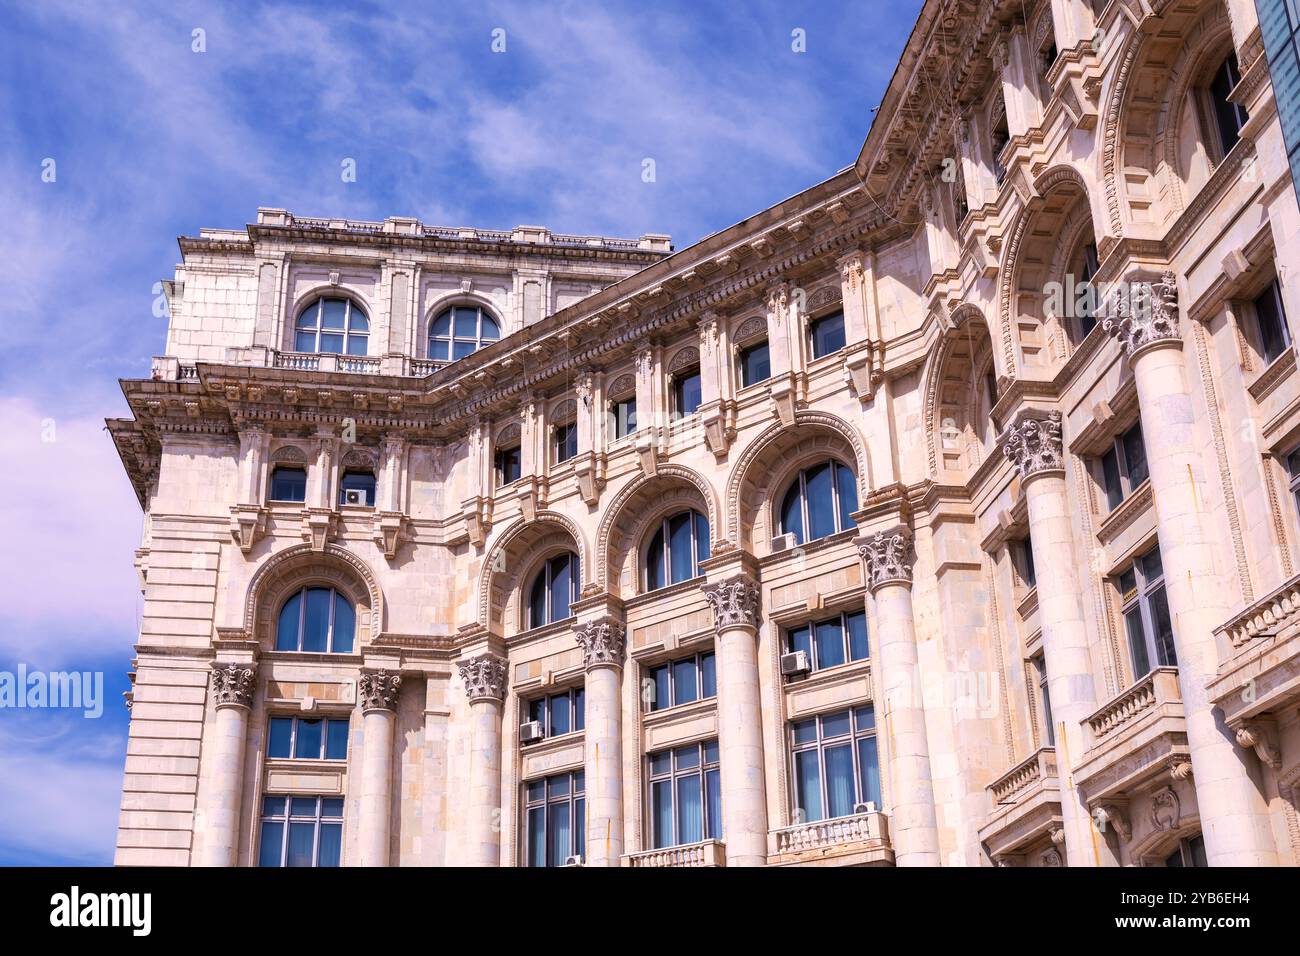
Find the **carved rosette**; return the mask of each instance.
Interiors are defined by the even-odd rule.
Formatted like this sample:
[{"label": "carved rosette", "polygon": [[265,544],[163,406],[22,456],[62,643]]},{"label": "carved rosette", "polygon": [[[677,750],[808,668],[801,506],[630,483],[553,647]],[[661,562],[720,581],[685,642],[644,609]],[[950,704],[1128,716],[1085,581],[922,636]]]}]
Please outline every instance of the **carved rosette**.
[{"label": "carved rosette", "polygon": [[504,701],[506,687],[507,664],[505,659],[492,654],[483,654],[459,663],[459,674],[465,685],[467,696],[471,703],[480,700],[492,700],[498,702]]},{"label": "carved rosette", "polygon": [[1102,323],[1107,334],[1115,335],[1129,356],[1154,343],[1165,342],[1180,342],[1178,291],[1176,277],[1172,271],[1166,271],[1159,282],[1132,286],[1113,297],[1108,310],[1110,314]]},{"label": "carved rosette", "polygon": [[232,706],[250,708],[255,690],[256,663],[225,663],[213,662],[211,676],[212,686],[217,708]]},{"label": "carved rosette", "polygon": [[887,584],[911,585],[912,580],[914,556],[911,530],[903,525],[898,526],[855,541],[859,554],[865,563],[868,574],[869,587],[872,591]]},{"label": "carved rosette", "polygon": [[1036,415],[1022,415],[1007,430],[1002,437],[1003,451],[1006,457],[1014,463],[1022,478],[1028,478],[1039,473],[1063,471],[1062,417],[1059,412],[1053,411],[1044,417]]},{"label": "carved rosette", "polygon": [[714,615],[716,629],[720,632],[726,628],[745,627],[756,629],[758,625],[759,595],[757,585],[747,576],[741,575],[717,583],[703,585],[702,591]]},{"label": "carved rosette", "polygon": [[585,668],[589,670],[599,667],[609,667],[618,668],[622,666],[624,658],[626,630],[624,624],[612,618],[603,619],[578,626],[575,630],[575,639],[583,647]]},{"label": "carved rosette", "polygon": [[364,712],[375,710],[395,711],[398,693],[401,683],[401,677],[396,674],[391,674],[381,668],[377,671],[363,671],[358,681],[358,691]]}]

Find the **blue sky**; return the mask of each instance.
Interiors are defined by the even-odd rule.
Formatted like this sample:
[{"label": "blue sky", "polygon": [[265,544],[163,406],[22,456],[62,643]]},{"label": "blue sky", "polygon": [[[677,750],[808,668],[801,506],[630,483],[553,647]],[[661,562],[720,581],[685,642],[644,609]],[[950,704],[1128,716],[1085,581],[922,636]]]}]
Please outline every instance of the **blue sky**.
[{"label": "blue sky", "polygon": [[[263,205],[301,214],[371,219],[410,214],[432,224],[503,229],[527,222],[567,233],[627,236],[666,231],[680,249],[852,164],[921,1],[699,3],[495,2],[367,5],[0,2],[0,299],[7,309],[0,327],[0,459],[11,462],[0,517],[16,545],[0,555],[0,672],[29,667],[104,671],[106,703],[98,721],[65,711],[0,711],[0,863],[110,863],[128,718],[121,702],[141,603],[132,558],[140,536],[140,512],[101,423],[126,411],[116,379],[148,376],[149,357],[163,350],[166,320],[154,316],[155,282],[173,275],[177,238],[206,226],[242,228]],[[344,183],[340,163],[356,160],[356,182]],[[805,30],[806,53],[791,50],[795,29]],[[641,180],[645,158],[655,159],[656,181]],[[206,52],[193,52],[195,29],[203,29]],[[505,31],[505,52],[491,50],[497,29]],[[52,158],[55,181],[41,181]]]}]

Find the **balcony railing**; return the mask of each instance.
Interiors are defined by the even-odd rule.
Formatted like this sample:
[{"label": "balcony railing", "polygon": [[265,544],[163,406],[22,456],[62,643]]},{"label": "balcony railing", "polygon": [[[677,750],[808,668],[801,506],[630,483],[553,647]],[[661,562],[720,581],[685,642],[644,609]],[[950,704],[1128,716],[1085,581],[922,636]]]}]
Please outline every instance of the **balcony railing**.
[{"label": "balcony railing", "polygon": [[883,842],[886,838],[884,818],[881,813],[875,811],[796,825],[772,831],[775,853],[792,853],[869,842]]},{"label": "balcony railing", "polygon": [[1181,702],[1177,667],[1162,667],[1154,670],[1104,706],[1087,719],[1093,740],[1099,741],[1139,720],[1146,712],[1154,710],[1161,704]]},{"label": "balcony railing", "polygon": [[1300,620],[1300,574],[1286,582],[1272,593],[1257,601],[1218,629],[1216,633],[1226,634],[1235,650],[1240,648],[1249,641],[1256,638],[1274,635]]},{"label": "balcony railing", "polygon": [[[229,350],[224,364],[258,367],[267,367],[297,371],[419,377],[427,376],[447,366],[449,362],[396,355],[380,356],[359,356],[322,353],[288,351],[260,348],[239,348]],[[198,369],[196,364],[182,364],[178,359],[168,356],[154,357],[152,364],[152,379],[166,381],[198,381]]]},{"label": "balcony railing", "polygon": [[1027,759],[993,782],[988,788],[996,804],[1007,804],[1014,803],[1017,797],[1045,778],[1054,778],[1057,773],[1056,755],[1054,748],[1046,747],[1038,750]]},{"label": "balcony railing", "polygon": [[274,367],[279,368],[314,371],[319,370],[321,362],[321,355],[314,353],[288,352],[275,352]]},{"label": "balcony railing", "polygon": [[687,867],[720,867],[725,865],[725,845],[716,839],[703,842],[668,848],[645,851],[624,856],[623,861],[625,866],[643,868]]}]

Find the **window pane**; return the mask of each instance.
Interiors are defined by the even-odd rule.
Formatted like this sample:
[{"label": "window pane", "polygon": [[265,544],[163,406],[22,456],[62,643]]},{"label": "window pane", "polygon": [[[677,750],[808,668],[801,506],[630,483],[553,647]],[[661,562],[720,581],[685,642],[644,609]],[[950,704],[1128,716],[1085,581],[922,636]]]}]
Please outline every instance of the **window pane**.
[{"label": "window pane", "polygon": [[678,376],[674,379],[675,401],[675,410],[679,416],[686,416],[694,413],[698,408],[701,401],[700,378],[699,371]]},{"label": "window pane", "polygon": [[849,815],[853,811],[855,792],[853,762],[853,751],[849,743],[825,748],[825,766],[828,807],[828,815],[832,817]]},{"label": "window pane", "polygon": [[317,813],[318,798],[314,797],[292,797],[290,800],[290,815],[297,817],[315,817]]},{"label": "window pane", "polygon": [[1191,866],[1201,868],[1208,867],[1208,863],[1204,843],[1203,836],[1198,835],[1188,840],[1186,846],[1190,860]]},{"label": "window pane", "polygon": [[323,588],[308,588],[306,594],[306,610],[302,648],[308,652],[324,652],[327,648],[327,642],[330,612],[330,590]]},{"label": "window pane", "polygon": [[452,341],[451,352],[451,356],[452,360],[458,360],[466,357],[472,354],[477,348],[476,342],[459,340],[457,339]]},{"label": "window pane", "polygon": [[717,693],[716,686],[716,663],[714,654],[710,653],[701,656],[701,697],[705,699],[715,697]]},{"label": "window pane", "polygon": [[659,710],[671,706],[671,698],[669,680],[669,665],[662,665],[651,669],[651,679],[653,683],[653,697],[651,701],[651,710]]},{"label": "window pane", "polygon": [[570,616],[570,602],[572,582],[572,569],[568,555],[553,561],[551,591],[551,621],[562,620]]},{"label": "window pane", "polygon": [[288,851],[286,865],[290,867],[309,867],[313,865],[313,855],[315,836],[315,823],[291,823],[289,828]]},{"label": "window pane", "polygon": [[1150,584],[1163,576],[1163,570],[1160,551],[1157,547],[1141,557],[1140,562],[1145,583]]},{"label": "window pane", "polygon": [[849,659],[854,661],[865,659],[869,656],[869,651],[867,629],[867,622],[865,612],[856,612],[845,616],[848,630]]},{"label": "window pane", "polygon": [[1235,56],[1229,55],[1215,75],[1210,88],[1222,151],[1226,154],[1234,147],[1238,140],[1244,112],[1228,99],[1228,95],[1238,81],[1237,77]]},{"label": "window pane", "polygon": [[813,351],[814,358],[819,358],[830,354],[843,348],[845,344],[844,316],[841,310],[826,316],[813,323],[812,329]]},{"label": "window pane", "polygon": [[347,500],[347,491],[362,491],[361,501],[366,505],[374,507],[376,488],[376,479],[373,473],[365,472],[346,472],[340,481],[339,488],[339,504],[345,504]]},{"label": "window pane", "polygon": [[585,816],[585,799],[577,798],[574,802],[573,849],[574,854],[585,857],[585,829],[586,825]]},{"label": "window pane", "polygon": [[802,813],[802,821],[809,822],[823,819],[821,794],[820,771],[818,764],[818,753],[814,750],[795,753],[796,801],[796,806]]},{"label": "window pane", "polygon": [[851,728],[849,711],[843,711],[823,716],[821,720],[823,738],[828,738],[849,735]]},{"label": "window pane", "polygon": [[342,798],[322,798],[322,809],[321,813],[322,817],[337,817],[341,818],[343,814],[343,804],[344,802]]},{"label": "window pane", "polygon": [[436,317],[431,326],[431,335],[442,337],[449,337],[451,324],[451,311],[447,310]]},{"label": "window pane", "polygon": [[686,512],[673,516],[669,521],[669,541],[671,582],[676,583],[687,580],[694,576],[694,565],[692,543],[692,513]]},{"label": "window pane", "polygon": [[295,350],[301,352],[316,352],[316,335],[314,331],[298,331],[295,336]]},{"label": "window pane", "polygon": [[678,780],[677,797],[678,801],[677,812],[678,839],[680,843],[693,843],[704,839],[702,791],[700,776],[692,774]]},{"label": "window pane", "polygon": [[647,551],[646,564],[647,590],[653,590],[665,586],[664,567],[664,531],[661,523],[659,529],[654,536]]},{"label": "window pane", "polygon": [[850,515],[857,510],[858,506],[856,478],[852,470],[836,462],[834,468],[839,500],[839,516],[841,529],[850,527],[851,523]]},{"label": "window pane", "polygon": [[801,544],[805,542],[802,512],[802,497],[799,483],[797,480],[787,493],[782,503],[781,518],[781,525],[782,533],[794,534],[797,543]]},{"label": "window pane", "polygon": [[805,720],[794,722],[792,726],[793,738],[795,744],[802,744],[815,743],[817,739],[817,727],[815,718],[811,718]]},{"label": "window pane", "polygon": [[552,777],[546,779],[548,800],[569,795],[570,779],[568,774],[563,774]]},{"label": "window pane", "polygon": [[362,310],[353,303],[349,309],[348,327],[350,331],[358,333],[367,333],[369,330],[368,318]]},{"label": "window pane", "polygon": [[567,695],[558,695],[550,698],[550,716],[551,724],[549,736],[555,736],[569,733],[572,729],[571,724],[570,701]]},{"label": "window pane", "polygon": [[303,310],[300,314],[295,327],[301,329],[315,329],[318,324],[320,308],[321,302],[318,300]]},{"label": "window pane", "polygon": [[271,494],[272,500],[281,501],[301,502],[305,501],[306,473],[304,469],[298,468],[276,467],[272,473]]},{"label": "window pane", "polygon": [[817,668],[823,668],[835,666],[845,662],[844,637],[840,620],[818,623],[815,629]]},{"label": "window pane", "polygon": [[286,804],[286,798],[281,796],[270,796],[264,797],[263,808],[263,816],[280,816],[285,814]]},{"label": "window pane", "polygon": [[335,613],[332,650],[335,653],[351,653],[353,649],[355,636],[355,611],[350,602],[342,595],[336,592],[334,602]]},{"label": "window pane", "polygon": [[703,745],[703,758],[706,765],[715,765],[719,763],[719,752],[718,741],[716,740],[706,741]]},{"label": "window pane", "polygon": [[294,756],[300,759],[320,759],[323,737],[323,721],[319,719],[298,719],[297,724],[297,733]]},{"label": "window pane", "polygon": [[346,351],[348,355],[355,356],[365,356],[368,352],[368,335],[352,333],[348,337]]},{"label": "window pane", "polygon": [[583,730],[585,725],[585,688],[576,688],[573,693],[574,715],[574,731]]},{"label": "window pane", "polygon": [[563,865],[571,850],[571,831],[570,806],[567,801],[549,806],[547,842],[548,846],[548,865],[555,866]]},{"label": "window pane", "polygon": [[1146,480],[1148,472],[1145,450],[1140,426],[1136,426],[1124,435],[1122,440],[1126,465],[1128,470],[1130,490],[1134,489]]},{"label": "window pane", "polygon": [[340,330],[344,329],[345,314],[347,309],[347,301],[340,299],[326,299],[322,301],[321,319],[320,324],[322,329]]},{"label": "window pane", "polygon": [[1266,361],[1272,362],[1286,347],[1289,341],[1289,335],[1279,307],[1278,288],[1275,280],[1254,302],[1260,333],[1262,350]]},{"label": "window pane", "polygon": [[279,867],[281,863],[281,855],[283,847],[284,824],[280,822],[262,822],[258,865],[262,867]]},{"label": "window pane", "polygon": [[546,608],[546,598],[547,594],[545,569],[535,579],[530,598],[530,604],[529,627],[537,627],[547,623]]},{"label": "window pane", "polygon": [[441,338],[433,339],[431,337],[428,350],[428,357],[435,360],[446,361],[450,360],[450,349],[451,343],[449,339]]},{"label": "window pane", "polygon": [[478,339],[478,310],[474,308],[462,308],[455,309],[455,321],[454,336],[463,338]]},{"label": "window pane", "polygon": [[1131,653],[1134,679],[1139,679],[1149,673],[1151,669],[1148,656],[1143,625],[1139,608],[1135,607],[1124,614]]},{"label": "window pane", "polygon": [[317,865],[323,867],[339,867],[341,862],[341,848],[342,826],[338,824],[322,824],[320,828],[320,843]]},{"label": "window pane", "polygon": [[291,756],[292,718],[275,717],[270,720],[270,727],[268,749],[268,758],[287,758]]},{"label": "window pane", "polygon": [[537,780],[528,783],[527,799],[529,803],[537,803],[545,800],[545,780]]},{"label": "window pane", "polygon": [[654,754],[650,756],[650,768],[652,776],[657,776],[671,772],[672,766],[672,755],[671,751],[665,751]]},{"label": "window pane", "polygon": [[705,838],[710,839],[720,839],[722,834],[722,820],[720,778],[720,771],[716,770],[705,771],[706,811],[706,827]]},{"label": "window pane", "polygon": [[696,547],[697,555],[699,561],[707,560],[710,556],[710,533],[708,521],[703,514],[695,511],[694,516]]},{"label": "window pane", "polygon": [[856,709],[854,717],[856,730],[861,731],[871,730],[875,728],[874,711],[873,706],[864,706]]},{"label": "window pane", "polygon": [[766,341],[743,350],[741,354],[741,364],[742,386],[748,386],[770,378],[770,367],[769,344]]},{"label": "window pane", "polygon": [[344,760],[347,756],[348,721],[343,719],[331,719],[327,723],[326,759]]},{"label": "window pane", "polygon": [[878,810],[881,806],[879,771],[876,737],[872,736],[858,739],[858,746],[859,778],[861,783],[863,802],[874,803]]},{"label": "window pane", "polygon": [[696,680],[696,663],[694,657],[673,663],[673,704],[677,705],[692,702],[698,699]]},{"label": "window pane", "polygon": [[500,336],[499,327],[496,321],[484,313],[481,317],[481,338],[485,343],[497,340]]},{"label": "window pane", "polygon": [[793,652],[802,651],[807,654],[810,664],[815,660],[812,655],[811,627],[801,627],[791,630],[789,635],[790,649]]},{"label": "window pane", "polygon": [[546,863],[545,820],[545,807],[535,807],[528,810],[528,865],[534,867],[544,867]]},{"label": "window pane", "polygon": [[1117,453],[1112,450],[1105,453],[1101,460],[1104,485],[1107,497],[1108,507],[1112,510],[1123,501],[1123,490],[1120,478]]},{"label": "window pane", "polygon": [[1171,621],[1165,589],[1161,587],[1150,595],[1150,612],[1155,632],[1154,636],[1157,658],[1160,666],[1176,666],[1177,662]]},{"label": "window pane", "polygon": [[328,354],[343,354],[344,335],[335,333],[321,333],[319,351]]},{"label": "window pane", "polygon": [[664,848],[674,844],[673,833],[673,813],[672,780],[662,780],[652,783],[651,800],[652,805],[651,812],[653,827],[653,840],[655,848]]},{"label": "window pane", "polygon": [[675,769],[679,771],[693,769],[699,766],[700,760],[700,750],[698,745],[694,744],[678,748],[674,751]]},{"label": "window pane", "polygon": [[836,520],[832,492],[832,476],[830,463],[810,468],[806,473],[806,483],[809,519],[809,540],[815,540],[834,533],[836,529]]},{"label": "window pane", "polygon": [[300,621],[302,593],[298,591],[285,604],[281,611],[277,627],[277,640],[276,649],[283,651],[296,651],[298,647],[298,634]]}]

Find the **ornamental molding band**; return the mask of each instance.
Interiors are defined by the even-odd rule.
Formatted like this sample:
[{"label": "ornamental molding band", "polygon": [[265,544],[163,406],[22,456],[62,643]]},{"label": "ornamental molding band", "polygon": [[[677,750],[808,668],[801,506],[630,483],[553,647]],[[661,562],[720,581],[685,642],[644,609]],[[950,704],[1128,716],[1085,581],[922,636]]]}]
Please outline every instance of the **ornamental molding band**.
[{"label": "ornamental molding band", "polygon": [[914,555],[911,530],[903,524],[854,541],[859,553],[866,565],[869,577],[869,586],[872,591],[887,584],[897,584],[910,585],[912,581]]},{"label": "ornamental molding band", "polygon": [[626,629],[624,624],[612,618],[606,618],[583,625],[579,625],[575,630],[575,638],[582,647],[584,654],[584,664],[587,670],[599,667],[621,667],[624,659]]},{"label": "ornamental molding band", "polygon": [[470,701],[485,700],[503,701],[505,696],[507,668],[506,660],[493,654],[483,654],[458,664],[459,674],[465,685],[467,696]]},{"label": "ornamental molding band", "polygon": [[748,576],[740,575],[723,581],[702,586],[702,592],[714,614],[715,628],[720,632],[725,629],[735,627],[747,627],[756,629],[758,625],[759,595],[757,586]]},{"label": "ornamental molding band", "polygon": [[1063,471],[1062,415],[1057,410],[1044,415],[1023,412],[1008,428],[1002,437],[1003,453],[1016,467],[1023,479],[1045,472]]},{"label": "ornamental molding band", "polygon": [[224,663],[213,662],[211,674],[212,687],[218,709],[229,706],[251,707],[255,687],[256,663]]},{"label": "ornamental molding band", "polygon": [[398,693],[402,681],[400,675],[388,673],[384,668],[377,671],[364,671],[358,679],[358,690],[364,712],[375,710],[395,711]]},{"label": "ornamental molding band", "polygon": [[1175,273],[1166,270],[1157,283],[1136,282],[1126,287],[1121,286],[1110,299],[1107,318],[1102,322],[1105,333],[1116,336],[1130,358],[1149,345],[1165,342],[1181,342],[1177,283]]}]

